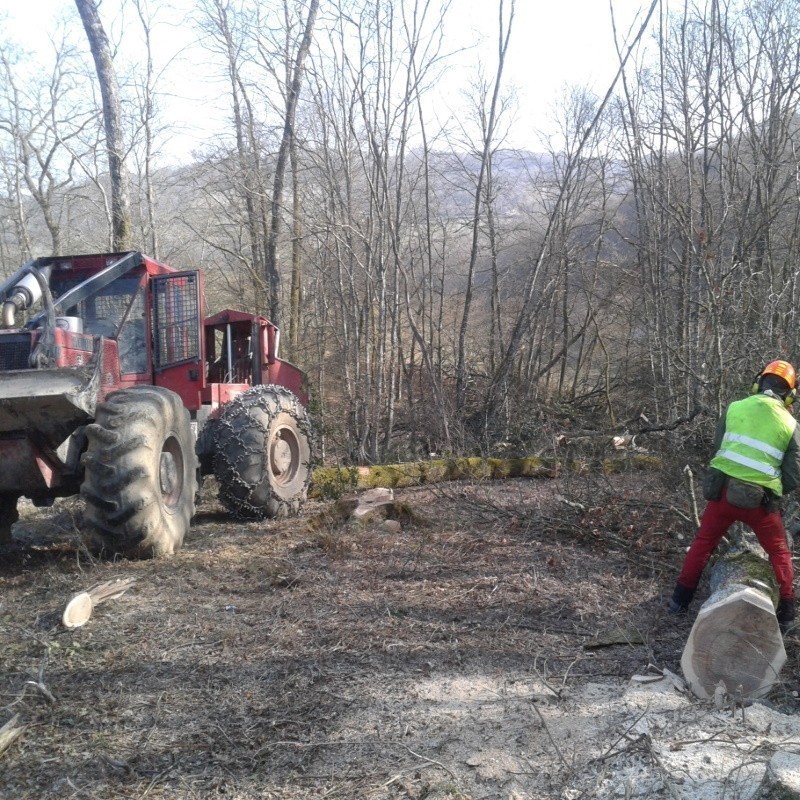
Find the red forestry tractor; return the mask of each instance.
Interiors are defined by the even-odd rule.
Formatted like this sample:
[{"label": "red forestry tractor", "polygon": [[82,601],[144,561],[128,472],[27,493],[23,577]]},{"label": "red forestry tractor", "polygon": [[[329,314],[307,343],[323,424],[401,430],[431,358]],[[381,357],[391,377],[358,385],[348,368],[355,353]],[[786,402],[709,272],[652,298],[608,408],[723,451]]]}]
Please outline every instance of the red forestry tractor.
[{"label": "red forestry tractor", "polygon": [[310,430],[303,372],[278,357],[279,330],[263,317],[227,310],[203,320],[201,275],[196,271],[176,271],[137,252],[40,258],[28,262],[0,286],[0,464],[0,541],[9,542],[20,496],[26,496],[37,506],[49,506],[55,498],[81,493],[90,530],[107,550],[143,557],[171,554],[181,546],[193,516],[199,477],[214,472],[218,481],[221,502],[237,518],[282,517],[296,512],[305,498],[310,477]]}]

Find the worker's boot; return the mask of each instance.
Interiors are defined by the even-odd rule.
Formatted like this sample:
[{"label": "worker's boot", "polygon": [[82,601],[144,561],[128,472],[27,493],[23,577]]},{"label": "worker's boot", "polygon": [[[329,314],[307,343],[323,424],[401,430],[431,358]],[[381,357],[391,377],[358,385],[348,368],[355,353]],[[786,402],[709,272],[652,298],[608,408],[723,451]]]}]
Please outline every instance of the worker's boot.
[{"label": "worker's boot", "polygon": [[669,602],[668,607],[669,612],[673,614],[681,614],[686,612],[694,596],[695,590],[684,586],[680,582],[676,582],[672,597]]},{"label": "worker's boot", "polygon": [[795,618],[795,603],[794,599],[787,599],[781,598],[776,609],[776,614],[781,632],[784,634],[793,626]]}]

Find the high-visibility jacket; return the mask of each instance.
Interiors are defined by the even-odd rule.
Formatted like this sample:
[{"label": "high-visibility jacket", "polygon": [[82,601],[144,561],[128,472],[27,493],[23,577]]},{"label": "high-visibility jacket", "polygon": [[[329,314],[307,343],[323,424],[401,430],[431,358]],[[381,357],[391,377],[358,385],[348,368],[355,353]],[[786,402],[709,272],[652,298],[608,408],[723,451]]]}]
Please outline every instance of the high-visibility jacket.
[{"label": "high-visibility jacket", "polygon": [[719,448],[709,466],[732,477],[765,487],[779,497],[784,492],[782,468],[787,451],[794,441],[793,450],[796,450],[796,421],[779,398],[766,394],[757,394],[729,405],[724,418],[724,432],[718,444]]}]

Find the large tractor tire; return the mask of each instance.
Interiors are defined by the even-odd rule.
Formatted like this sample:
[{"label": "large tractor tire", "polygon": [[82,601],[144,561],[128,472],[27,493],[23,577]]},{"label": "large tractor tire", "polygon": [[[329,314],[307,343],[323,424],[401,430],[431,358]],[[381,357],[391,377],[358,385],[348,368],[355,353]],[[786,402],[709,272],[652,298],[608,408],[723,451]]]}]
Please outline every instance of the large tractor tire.
[{"label": "large tractor tire", "polygon": [[240,519],[282,518],[297,513],[305,499],[310,479],[311,427],[305,408],[291,391],[276,385],[254,386],[225,406],[215,427],[216,451],[214,458],[214,470],[219,486],[219,498],[228,511]]},{"label": "large tractor tire", "polygon": [[133,557],[157,557],[172,554],[181,547],[195,509],[196,475],[197,462],[189,416],[178,395],[159,386],[118,390],[96,408],[95,422],[87,427],[88,448],[83,457],[85,472],[81,493],[85,501],[87,519],[106,549]]}]

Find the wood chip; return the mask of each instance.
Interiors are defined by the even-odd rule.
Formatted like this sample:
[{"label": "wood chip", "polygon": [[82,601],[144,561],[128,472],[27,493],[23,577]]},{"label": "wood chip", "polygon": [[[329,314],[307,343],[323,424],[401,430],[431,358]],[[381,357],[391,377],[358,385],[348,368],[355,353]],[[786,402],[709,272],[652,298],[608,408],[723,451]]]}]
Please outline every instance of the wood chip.
[{"label": "wood chip", "polygon": [[101,603],[111,599],[116,599],[126,592],[135,582],[135,578],[127,578],[125,579],[116,579],[99,584],[89,590],[76,594],[67,605],[62,616],[62,624],[68,628],[75,628],[84,625],[91,617],[94,607]]},{"label": "wood chip", "polygon": [[87,592],[81,592],[73,597],[69,602],[65,608],[62,617],[62,623],[67,628],[75,628],[83,625],[90,619],[93,609],[93,603],[91,595]]},{"label": "wood chip", "polygon": [[19,718],[19,714],[16,714],[0,728],[0,755],[11,746],[11,745],[24,731],[26,726],[21,726],[17,725]]}]

